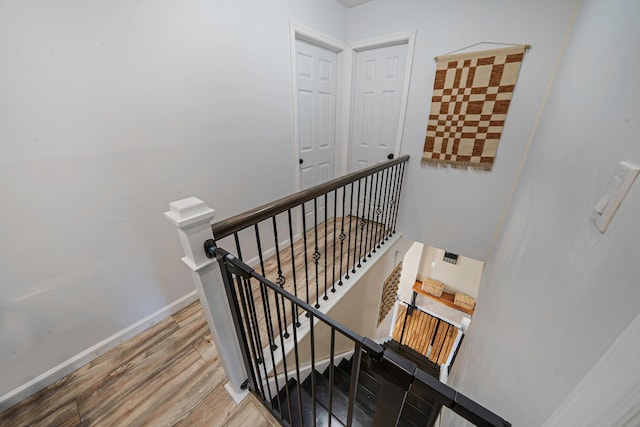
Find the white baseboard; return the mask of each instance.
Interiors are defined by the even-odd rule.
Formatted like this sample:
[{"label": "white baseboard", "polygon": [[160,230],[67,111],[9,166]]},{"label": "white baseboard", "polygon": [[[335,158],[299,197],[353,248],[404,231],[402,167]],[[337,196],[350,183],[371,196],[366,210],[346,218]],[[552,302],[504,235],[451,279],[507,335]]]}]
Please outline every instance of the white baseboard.
[{"label": "white baseboard", "polygon": [[81,367],[120,344],[187,306],[199,298],[195,290],[190,293],[109,337],[54,367],[19,387],[0,397],[0,412],[2,412]]}]

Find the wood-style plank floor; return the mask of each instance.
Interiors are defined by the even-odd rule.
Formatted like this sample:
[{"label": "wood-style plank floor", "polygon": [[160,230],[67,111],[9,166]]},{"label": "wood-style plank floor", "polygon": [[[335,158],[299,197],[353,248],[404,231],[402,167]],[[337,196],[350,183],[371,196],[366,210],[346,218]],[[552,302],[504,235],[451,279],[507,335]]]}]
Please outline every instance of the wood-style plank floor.
[{"label": "wood-style plank floor", "polygon": [[[244,425],[259,426],[278,425],[259,402],[251,396],[240,405],[235,405],[224,388],[224,374],[211,339],[201,306],[197,302],[120,345],[55,383],[0,414],[0,426],[195,426]],[[317,302],[322,305],[326,282],[328,297],[333,283],[353,267],[354,256],[361,260],[377,243],[377,238],[387,233],[382,224],[371,222],[364,229],[358,217],[344,217],[333,220],[308,231],[306,256],[302,237],[293,244],[293,268],[291,246],[280,248],[280,269],[275,255],[264,260],[264,275],[275,283],[282,274],[285,289],[313,305]],[[280,329],[274,295],[269,293],[268,303],[264,303],[256,281],[252,281],[253,300],[263,346],[269,342],[267,330],[269,323],[273,325],[274,339]],[[291,307],[288,303],[283,307],[281,299],[279,307],[283,327],[293,322]],[[320,255],[317,271],[314,256],[318,232],[317,251]],[[345,237],[341,246],[340,235],[343,227]],[[262,273],[261,265],[256,265],[255,270]],[[270,312],[271,322],[266,319],[266,312]],[[294,270],[297,285],[294,291]],[[340,253],[343,265],[340,271]]]},{"label": "wood-style plank floor", "polygon": [[224,389],[225,377],[214,345],[211,339],[200,303],[196,302],[113,349],[72,373],[0,414],[0,426],[206,426],[272,426],[279,425],[262,405],[250,395],[240,405],[236,405]]},{"label": "wood-style plank floor", "polygon": [[[394,327],[393,336],[394,340],[413,349],[422,354],[433,362],[440,365],[446,362],[451,351],[457,335],[457,328],[449,323],[442,321],[438,322],[439,319],[426,313],[416,309],[406,318],[407,307],[401,304],[398,308],[397,320]],[[404,326],[404,334],[401,333]]]}]

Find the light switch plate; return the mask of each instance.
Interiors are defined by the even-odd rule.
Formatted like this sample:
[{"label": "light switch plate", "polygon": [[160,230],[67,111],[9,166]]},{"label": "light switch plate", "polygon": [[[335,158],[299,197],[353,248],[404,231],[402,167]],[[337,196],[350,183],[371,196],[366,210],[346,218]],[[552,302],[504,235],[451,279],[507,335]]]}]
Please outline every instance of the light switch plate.
[{"label": "light switch plate", "polygon": [[626,161],[622,161],[618,165],[613,176],[610,180],[604,194],[596,204],[594,210],[592,217],[596,226],[600,232],[604,233],[621,203],[636,177],[640,171],[640,166],[638,166]]}]

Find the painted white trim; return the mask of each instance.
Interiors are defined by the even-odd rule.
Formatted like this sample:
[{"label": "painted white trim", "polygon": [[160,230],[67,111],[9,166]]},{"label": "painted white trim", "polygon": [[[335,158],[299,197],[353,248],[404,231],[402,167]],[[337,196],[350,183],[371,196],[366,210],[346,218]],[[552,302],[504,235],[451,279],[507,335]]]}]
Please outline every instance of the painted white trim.
[{"label": "painted white trim", "polygon": [[354,51],[360,51],[395,45],[408,43],[412,38],[415,39],[416,30],[400,32],[371,38],[349,43],[349,44]]},{"label": "painted white trim", "polygon": [[339,56],[342,67],[342,82],[341,87],[338,91],[336,118],[336,137],[335,148],[335,168],[336,176],[346,175],[348,171],[348,159],[350,148],[351,115],[352,93],[353,71],[353,49],[348,45]]},{"label": "painted white trim", "polygon": [[127,340],[131,338],[182,309],[198,299],[197,293],[195,290],[146,317],[114,334],[43,373],[30,381],[0,397],[0,412],[4,411],[17,403],[39,391],[76,370]]},{"label": "painted white trim", "polygon": [[[353,64],[355,63],[357,53],[363,51],[395,45],[407,44],[407,55],[405,67],[405,72],[402,93],[401,107],[398,120],[398,127],[395,144],[394,155],[396,158],[400,155],[405,123],[410,83],[415,46],[416,30],[408,31],[390,34],[367,39],[349,43],[351,50],[351,61],[350,68],[351,80],[353,80],[355,71]],[[352,151],[350,138],[351,132],[350,125],[347,135],[347,160],[346,164],[349,165]],[[354,96],[351,83],[349,90],[351,91],[350,101]],[[349,106],[349,122],[352,113],[350,102]]]},{"label": "painted white trim", "polygon": [[237,392],[234,389],[233,385],[229,380],[224,386],[226,390],[236,404],[240,404],[249,393],[248,389]]},{"label": "painted white trim", "polygon": [[337,56],[336,109],[334,151],[334,177],[345,173],[347,169],[343,169],[338,148],[344,145],[348,146],[349,128],[349,114],[350,96],[346,95],[350,87],[350,79],[346,78],[350,71],[350,60],[349,55],[351,51],[347,44],[290,20],[290,52],[292,109],[293,121],[292,125],[293,135],[294,175],[294,192],[301,191],[300,174],[300,169],[298,161],[300,157],[300,148],[298,136],[297,70],[296,65],[296,38],[335,52]]},{"label": "painted white trim", "polygon": [[405,71],[405,77],[402,97],[402,101],[399,119],[399,122],[396,140],[396,147],[394,153],[397,158],[400,154],[401,146],[402,142],[406,117],[406,113],[408,101],[409,89],[411,76],[414,51],[415,45],[416,31],[412,31],[407,42],[407,61]]},{"label": "painted white trim", "polygon": [[347,44],[324,34],[316,31],[308,27],[304,26],[290,20],[290,27],[294,37],[333,51],[337,54],[347,48]]}]

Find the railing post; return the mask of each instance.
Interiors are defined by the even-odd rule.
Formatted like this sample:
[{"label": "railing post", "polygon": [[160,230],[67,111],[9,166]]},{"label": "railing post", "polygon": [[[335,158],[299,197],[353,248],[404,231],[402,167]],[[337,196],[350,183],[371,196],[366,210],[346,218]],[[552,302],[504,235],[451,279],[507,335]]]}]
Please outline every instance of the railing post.
[{"label": "railing post", "polygon": [[217,352],[228,381],[225,387],[235,401],[239,404],[248,392],[242,389],[242,384],[247,378],[246,370],[242,363],[242,358],[227,298],[223,280],[218,262],[214,259],[207,258],[204,251],[204,241],[212,238],[211,221],[215,215],[215,211],[207,206],[204,202],[194,197],[189,197],[169,204],[170,211],[165,212],[165,217],[177,227],[179,236],[185,255],[182,260],[190,269]]}]

